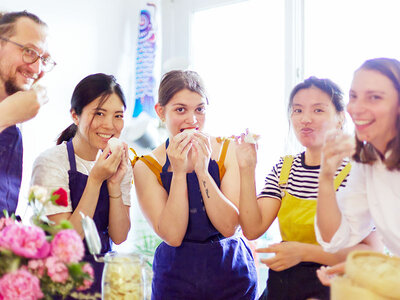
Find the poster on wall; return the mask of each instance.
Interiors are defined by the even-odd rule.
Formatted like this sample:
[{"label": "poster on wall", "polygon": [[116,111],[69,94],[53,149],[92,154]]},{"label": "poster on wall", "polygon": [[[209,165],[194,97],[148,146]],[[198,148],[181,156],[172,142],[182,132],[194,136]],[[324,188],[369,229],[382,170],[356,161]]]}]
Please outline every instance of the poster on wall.
[{"label": "poster on wall", "polygon": [[147,2],[144,7],[140,12],[140,16],[139,31],[136,64],[136,83],[135,102],[133,114],[133,118],[138,117],[141,113],[145,113],[153,118],[157,117],[154,110],[156,83],[156,69],[158,44],[157,43],[158,36],[157,27],[157,15],[159,11],[159,6],[156,0],[155,2]]},{"label": "poster on wall", "polygon": [[[131,137],[136,136],[131,139],[130,143],[139,155],[149,153],[158,143],[159,136],[158,121],[158,117],[154,110],[155,98],[159,74],[159,65],[157,21],[160,12],[159,5],[159,1],[143,2],[140,12],[139,28],[136,58],[136,79],[135,103],[131,123]],[[134,249],[133,250],[145,256],[151,266],[156,247],[161,243],[161,239],[157,236],[145,218],[136,202],[131,208],[132,222],[132,236]],[[152,276],[150,268],[147,275],[150,280]]]}]

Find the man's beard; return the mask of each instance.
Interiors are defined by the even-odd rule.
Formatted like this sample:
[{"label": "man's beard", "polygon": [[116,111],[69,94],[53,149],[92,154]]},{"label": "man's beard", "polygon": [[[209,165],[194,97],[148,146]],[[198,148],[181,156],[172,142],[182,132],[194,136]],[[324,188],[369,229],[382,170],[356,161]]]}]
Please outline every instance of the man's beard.
[{"label": "man's beard", "polygon": [[15,84],[15,81],[11,78],[5,82],[5,90],[8,95],[11,95],[19,91],[23,91],[23,89],[19,87]]}]

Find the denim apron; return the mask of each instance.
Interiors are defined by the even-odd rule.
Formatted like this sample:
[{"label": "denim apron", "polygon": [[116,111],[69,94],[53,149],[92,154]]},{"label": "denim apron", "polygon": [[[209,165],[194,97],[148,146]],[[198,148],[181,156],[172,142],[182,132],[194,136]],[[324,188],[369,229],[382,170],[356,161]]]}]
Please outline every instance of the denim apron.
[{"label": "denim apron", "polygon": [[[293,156],[285,156],[280,175],[279,183],[284,189],[281,205],[278,216],[280,230],[283,241],[295,241],[303,243],[314,244],[318,245],[315,235],[314,224],[317,203],[316,199],[303,199],[293,196],[285,190],[293,161]],[[314,298],[322,300],[329,299],[330,288],[322,285],[315,272],[323,265],[313,262],[302,262],[294,266],[279,272],[269,269],[269,274],[267,282],[267,299],[274,300],[302,300],[310,298]],[[336,177],[334,182],[335,190],[337,190],[350,171],[351,166],[349,163]]]},{"label": "denim apron", "polygon": [[3,216],[3,209],[7,210],[10,215],[16,211],[22,176],[22,161],[23,153],[22,136],[20,131],[15,125],[7,128],[2,132],[0,134],[0,216]]},{"label": "denim apron", "polygon": [[[106,180],[104,181],[101,187],[97,206],[93,218],[100,236],[102,246],[101,253],[103,254],[111,250],[111,246],[108,231],[109,209],[109,197]],[[75,210],[78,205],[87,183],[88,176],[77,171],[75,156],[72,140],[67,142],[67,147],[70,169],[68,172],[69,176],[69,182],[70,196],[73,210]],[[96,292],[101,293],[101,287],[102,275],[104,264],[100,263],[94,261],[93,257],[89,252],[86,242],[84,242],[85,248],[85,255],[83,260],[90,263],[94,269],[95,277],[93,285],[90,290],[83,292],[91,294]]]},{"label": "denim apron", "polygon": [[[154,259],[153,266],[152,299],[186,299],[225,299],[255,299],[257,295],[257,275],[251,251],[240,237],[224,238],[213,225],[207,215],[200,190],[199,183],[195,172],[187,173],[187,180],[189,207],[189,218],[188,227],[182,243],[180,247],[172,247],[163,242],[157,247]],[[162,169],[161,178],[164,187],[169,194],[173,174],[167,170],[170,164],[168,157]],[[220,186],[219,169],[216,161],[211,159],[208,170],[218,187]],[[168,139],[165,146],[168,147]]]}]

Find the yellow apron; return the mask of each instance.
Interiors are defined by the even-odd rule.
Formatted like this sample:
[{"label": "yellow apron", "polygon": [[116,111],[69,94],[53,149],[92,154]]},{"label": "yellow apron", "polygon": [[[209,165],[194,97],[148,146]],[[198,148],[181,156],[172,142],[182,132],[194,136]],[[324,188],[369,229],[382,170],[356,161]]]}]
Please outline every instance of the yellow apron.
[{"label": "yellow apron", "polygon": [[[316,199],[304,199],[298,198],[290,194],[286,190],[286,188],[293,160],[293,156],[285,156],[283,163],[279,180],[279,184],[284,190],[284,194],[281,201],[281,205],[278,216],[280,231],[283,241],[295,241],[304,243],[317,244],[314,228],[314,221],[317,203]],[[349,162],[336,177],[333,183],[336,191],[350,171],[351,167]]]}]

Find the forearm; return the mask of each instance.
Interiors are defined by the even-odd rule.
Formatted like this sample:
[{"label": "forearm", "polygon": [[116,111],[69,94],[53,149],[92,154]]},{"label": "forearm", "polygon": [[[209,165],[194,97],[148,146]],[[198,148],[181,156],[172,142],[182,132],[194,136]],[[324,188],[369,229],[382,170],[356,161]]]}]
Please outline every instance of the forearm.
[{"label": "forearm", "polygon": [[345,248],[335,253],[329,253],[324,251],[320,245],[306,244],[302,244],[304,245],[302,253],[303,253],[303,261],[315,262],[326,265],[331,266],[345,261],[348,254],[355,250],[363,250],[382,251],[382,246],[380,242],[375,240],[371,242],[372,238],[369,241],[367,237],[363,242],[351,247]]},{"label": "forearm", "polygon": [[110,237],[115,244],[119,244],[125,241],[131,226],[129,214],[129,207],[123,204],[122,195],[119,185],[116,189],[109,188],[109,225],[108,229]]},{"label": "forearm", "polygon": [[257,202],[256,191],[255,178],[255,174],[254,170],[246,169],[240,169],[240,189],[239,212],[239,221],[244,234],[248,239],[252,240],[257,238],[262,235],[266,231],[262,227],[262,215],[259,207]]},{"label": "forearm", "polygon": [[331,253],[325,252],[321,246],[312,244],[302,243],[302,261],[307,262],[313,262],[331,266],[344,261],[346,258],[347,252],[345,253],[344,249],[336,253]]},{"label": "forearm", "polygon": [[234,204],[228,199],[224,195],[218,187],[213,179],[209,173],[197,174],[199,182],[200,189],[206,210],[207,214],[215,228],[225,237],[232,236],[235,232],[239,224],[238,211]]},{"label": "forearm", "polygon": [[317,225],[320,232],[322,238],[325,242],[329,242],[340,226],[342,215],[337,203],[336,197],[336,193],[334,187],[334,180],[329,176],[325,176],[321,174],[319,180],[318,196],[317,203]]},{"label": "forearm", "polygon": [[172,246],[176,247],[180,245],[187,230],[189,213],[188,195],[186,177],[186,173],[173,173],[169,195],[164,207],[159,218],[158,224],[156,224],[157,228],[155,228],[156,231],[165,242]]}]

